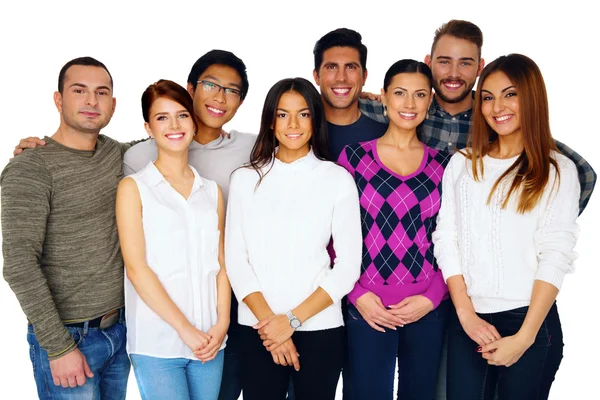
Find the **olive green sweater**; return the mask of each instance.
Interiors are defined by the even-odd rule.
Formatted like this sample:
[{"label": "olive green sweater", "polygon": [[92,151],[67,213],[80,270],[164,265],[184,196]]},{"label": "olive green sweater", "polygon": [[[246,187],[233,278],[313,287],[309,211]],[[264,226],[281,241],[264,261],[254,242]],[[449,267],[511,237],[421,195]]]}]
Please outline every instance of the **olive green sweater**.
[{"label": "olive green sweater", "polygon": [[64,355],[76,346],[63,324],[93,319],[124,305],[123,284],[124,270],[117,232],[115,212],[116,188],[122,176],[122,160],[124,151],[130,145],[123,145],[103,135],[99,135],[95,150],[84,151],[68,148],[46,136],[46,146],[24,151],[6,166],[0,178],[1,194],[1,213],[4,267],[3,273],[28,319],[33,325],[38,341],[52,359]]}]

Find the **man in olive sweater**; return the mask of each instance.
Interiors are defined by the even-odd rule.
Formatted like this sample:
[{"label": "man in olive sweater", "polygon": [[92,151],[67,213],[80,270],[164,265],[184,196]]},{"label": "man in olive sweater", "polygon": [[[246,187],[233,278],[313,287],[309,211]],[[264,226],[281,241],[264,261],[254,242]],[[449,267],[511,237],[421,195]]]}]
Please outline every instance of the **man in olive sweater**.
[{"label": "man in olive sweater", "polygon": [[60,71],[57,91],[53,98],[60,115],[60,125],[54,135],[45,138],[46,145],[25,151],[6,166],[0,177],[4,275],[29,320],[28,339],[31,348],[34,374],[40,398],[63,398],[84,399],[101,398],[124,399],[130,366],[125,347],[126,330],[123,318],[123,262],[119,246],[114,208],[117,185],[122,176],[122,159],[126,146],[98,133],[110,122],[115,108],[112,77],[104,65],[93,58],[84,57],[70,61]]}]

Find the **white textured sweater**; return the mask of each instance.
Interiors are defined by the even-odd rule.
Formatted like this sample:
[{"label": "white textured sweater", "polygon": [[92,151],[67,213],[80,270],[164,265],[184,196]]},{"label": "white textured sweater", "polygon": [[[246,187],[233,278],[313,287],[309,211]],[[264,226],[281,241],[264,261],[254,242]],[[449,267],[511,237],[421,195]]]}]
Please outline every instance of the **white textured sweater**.
[{"label": "white textured sweater", "polygon": [[[260,291],[275,314],[282,314],[298,306],[320,286],[333,300],[333,304],[303,323],[299,330],[314,331],[342,326],[341,299],[352,289],[360,274],[362,240],[358,194],[353,178],[345,169],[331,162],[318,160],[311,151],[307,156],[288,164],[275,159],[272,168],[257,188],[258,174],[254,169],[240,168],[232,175],[227,213],[225,247],[227,271],[235,294],[239,301],[238,323],[252,327],[258,320],[242,300],[252,293]],[[336,255],[332,269],[327,247],[332,236]]]},{"label": "white textured sweater", "polygon": [[442,204],[438,217],[437,228],[433,236],[434,252],[445,280],[454,275],[462,275],[476,312],[481,313],[491,313],[509,310],[530,305],[534,280],[541,280],[560,288],[565,275],[573,270],[573,262],[577,256],[574,250],[578,233],[577,217],[580,190],[576,167],[573,162],[561,154],[554,153],[560,172],[560,180],[555,180],[556,171],[552,166],[548,184],[539,203],[532,211],[522,214],[516,211],[518,195],[513,194],[506,208],[501,207],[511,181],[506,178],[498,187],[488,205],[487,199],[493,184],[518,158],[495,159],[488,156],[484,157],[484,177],[479,182],[473,179],[471,164],[462,154],[458,153],[451,158],[443,176]]}]

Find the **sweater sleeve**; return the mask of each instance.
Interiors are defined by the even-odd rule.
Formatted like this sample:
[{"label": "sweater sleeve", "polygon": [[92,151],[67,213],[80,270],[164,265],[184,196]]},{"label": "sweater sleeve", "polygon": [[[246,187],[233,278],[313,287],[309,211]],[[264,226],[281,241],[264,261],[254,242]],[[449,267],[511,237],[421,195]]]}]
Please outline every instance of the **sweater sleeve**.
[{"label": "sweater sleeve", "polygon": [[362,235],[360,221],[360,209],[357,189],[352,177],[344,171],[340,170],[341,174],[335,185],[341,190],[334,205],[331,227],[335,257],[333,264],[333,269],[320,280],[319,286],[326,291],[333,301],[337,301],[350,292],[359,278],[362,249]]},{"label": "sweater sleeve", "polygon": [[457,217],[458,219],[458,206],[456,203],[456,187],[457,181],[456,176],[459,176],[459,163],[465,163],[465,158],[461,153],[456,153],[450,161],[444,172],[442,183],[442,193],[441,204],[437,219],[436,229],[432,236],[432,241],[434,245],[434,254],[443,275],[444,282],[454,275],[462,275],[460,250],[459,249]]},{"label": "sweater sleeve", "polygon": [[247,245],[243,227],[245,222],[244,211],[245,196],[247,194],[243,186],[243,176],[239,173],[245,171],[239,170],[233,174],[231,179],[227,211],[226,216],[225,239],[226,246],[225,247],[226,267],[232,288],[238,300],[241,301],[250,294],[256,292],[261,292],[261,287],[253,268],[249,263]]},{"label": "sweater sleeve", "polygon": [[551,175],[548,185],[550,190],[541,223],[534,237],[538,262],[538,268],[535,279],[547,282],[560,289],[566,273],[573,272],[573,263],[577,256],[574,249],[578,235],[579,228],[576,222],[579,210],[579,203],[580,189],[577,170],[574,164],[569,160],[559,158],[560,178],[554,179],[554,174]]},{"label": "sweater sleeve", "polygon": [[46,223],[50,214],[52,193],[52,179],[42,160],[30,151],[17,157],[5,167],[0,179],[1,191],[1,213],[4,263],[3,276],[16,296],[25,314],[34,327],[37,340],[47,352],[50,359],[58,358],[75,348],[75,343],[62,322],[45,277],[41,263],[44,242],[46,235]]},{"label": "sweater sleeve", "polygon": [[438,307],[442,300],[447,297],[448,290],[443,277],[441,270],[438,269],[435,273],[427,290],[422,294],[426,297],[433,303],[434,309]]}]

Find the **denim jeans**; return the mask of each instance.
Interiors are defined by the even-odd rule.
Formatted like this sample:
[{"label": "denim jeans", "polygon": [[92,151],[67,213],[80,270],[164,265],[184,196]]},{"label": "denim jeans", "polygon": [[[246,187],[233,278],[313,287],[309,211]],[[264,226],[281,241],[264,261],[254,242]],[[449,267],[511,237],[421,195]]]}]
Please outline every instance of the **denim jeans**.
[{"label": "denim jeans", "polygon": [[[509,367],[489,365],[475,349],[479,346],[465,334],[455,312],[451,314],[448,331],[448,400],[492,400],[496,389],[499,400],[540,400],[548,398],[549,391],[561,361],[563,352],[563,341],[561,325],[556,305],[554,303],[542,324],[533,344],[516,363]],[[516,334],[523,324],[528,308],[527,306],[512,310],[488,314],[477,314],[483,319],[495,326],[502,338]]]},{"label": "denim jeans", "polygon": [[398,398],[405,400],[431,400],[435,398],[436,387],[450,304],[450,300],[445,300],[435,309],[416,322],[400,327],[395,330],[386,329],[385,333],[379,332],[370,327],[353,305],[349,305],[347,322],[349,363],[354,400],[391,400],[394,396],[393,392],[395,373],[396,357],[398,361]]},{"label": "denim jeans", "polygon": [[203,364],[201,361],[184,358],[160,358],[137,354],[130,355],[138,386],[142,399],[171,400],[187,399],[198,400],[214,400],[218,398],[223,370],[224,350],[220,350],[215,359]]},{"label": "denim jeans", "polygon": [[64,388],[54,384],[51,372],[47,353],[38,343],[33,326],[29,324],[27,337],[30,347],[30,353],[39,399],[116,400],[125,399],[130,366],[129,360],[126,352],[126,328],[124,322],[119,322],[106,329],[92,328],[66,327],[72,336],[79,350],[84,355],[89,366],[94,375],[93,379],[87,377],[85,385],[72,388]]}]

